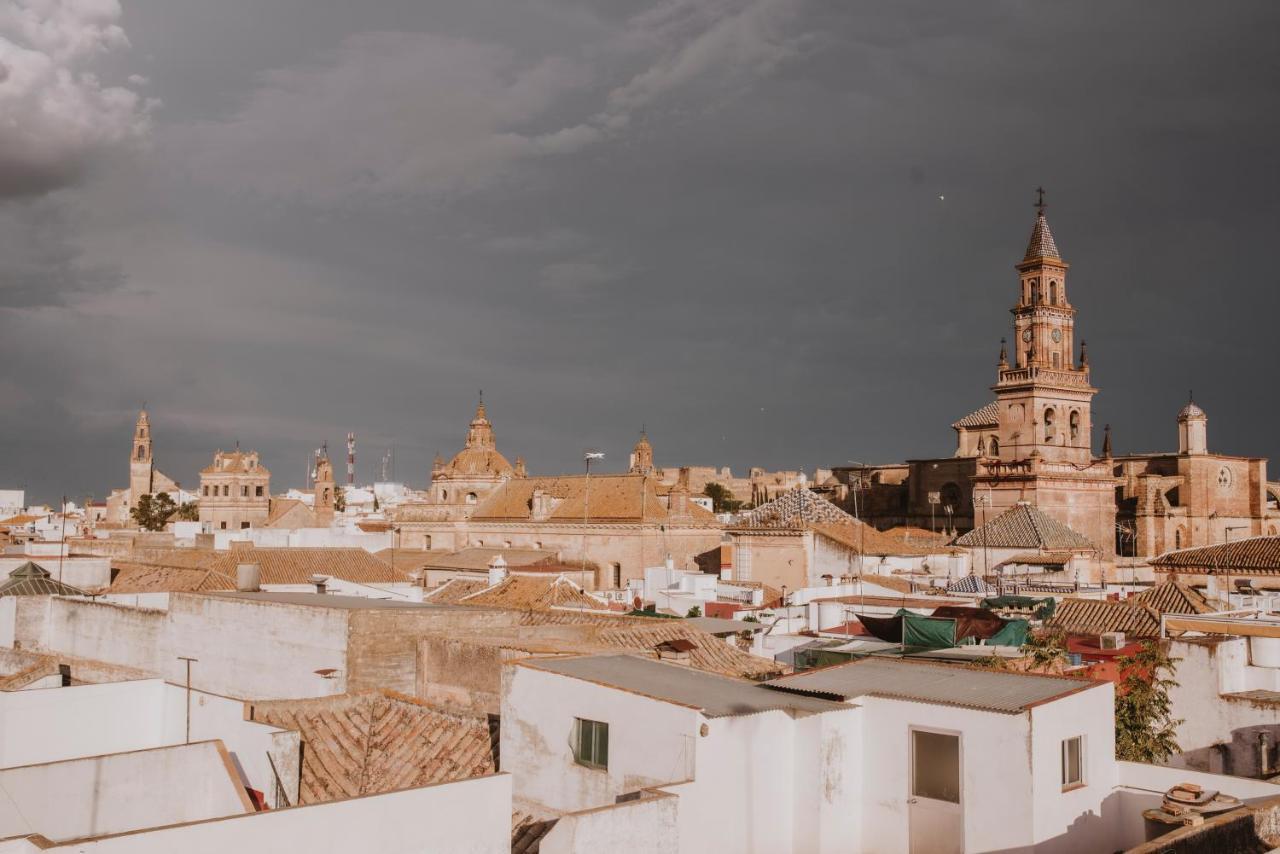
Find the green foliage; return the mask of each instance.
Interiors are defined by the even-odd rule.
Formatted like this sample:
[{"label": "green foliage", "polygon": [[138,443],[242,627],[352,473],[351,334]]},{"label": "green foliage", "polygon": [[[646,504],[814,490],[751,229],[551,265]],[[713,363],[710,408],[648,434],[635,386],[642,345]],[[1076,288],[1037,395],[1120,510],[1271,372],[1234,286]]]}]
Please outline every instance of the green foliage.
[{"label": "green foliage", "polygon": [[142,530],[155,531],[162,531],[171,515],[178,509],[176,504],[167,492],[162,492],[155,495],[142,495],[130,512],[131,516]]},{"label": "green foliage", "polygon": [[721,484],[714,482],[708,482],[704,488],[703,494],[712,499],[713,509],[716,513],[725,512],[736,512],[742,507],[743,502],[735,499],[732,492]]},{"label": "green foliage", "polygon": [[1117,662],[1122,679],[1116,688],[1115,705],[1116,753],[1118,760],[1159,764],[1180,750],[1176,737],[1176,729],[1183,721],[1172,717],[1169,690],[1179,684],[1174,679],[1177,659],[1171,658],[1161,644],[1147,641],[1135,655],[1121,657]]},{"label": "green foliage", "polygon": [[1050,631],[1030,636],[1021,648],[1022,653],[1032,659],[1026,669],[1031,672],[1055,672],[1067,659],[1064,633]]},{"label": "green foliage", "polygon": [[177,519],[183,521],[199,521],[199,510],[197,502],[193,501],[188,501],[179,506],[177,510]]},{"label": "green foliage", "polygon": [[655,605],[649,605],[642,609],[634,609],[626,613],[626,616],[675,619],[679,618],[674,615],[657,612]]},{"label": "green foliage", "polygon": [[987,669],[998,670],[1009,670],[1006,659],[996,655],[992,655],[974,659],[973,665]]},{"label": "green foliage", "polygon": [[700,606],[692,606],[688,611],[685,618],[694,618],[702,616],[702,611]]},{"label": "green foliage", "polygon": [[759,621],[755,615],[749,614],[741,619],[743,622],[758,623]]}]

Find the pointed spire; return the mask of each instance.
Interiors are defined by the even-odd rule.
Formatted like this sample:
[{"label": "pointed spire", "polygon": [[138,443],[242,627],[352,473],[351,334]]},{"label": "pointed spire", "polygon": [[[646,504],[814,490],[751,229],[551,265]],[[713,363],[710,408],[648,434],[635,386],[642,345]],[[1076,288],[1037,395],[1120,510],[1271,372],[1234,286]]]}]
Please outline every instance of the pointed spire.
[{"label": "pointed spire", "polygon": [[487,420],[485,405],[483,399],[483,391],[479,389],[478,396],[478,404],[475,417],[476,421]]},{"label": "pointed spire", "polygon": [[1109,459],[1112,457],[1112,449],[1111,426],[1109,423],[1104,426],[1104,435],[1102,449],[1102,454],[1104,458]]},{"label": "pointed spire", "polygon": [[1083,368],[1088,366],[1087,342],[1082,339],[1081,341],[1080,356],[1080,366]]},{"label": "pointed spire", "polygon": [[1008,368],[1007,343],[1006,338],[1002,337],[998,363],[1000,368]]},{"label": "pointed spire", "polygon": [[1046,220],[1045,211],[1047,205],[1044,201],[1044,188],[1037,188],[1037,201],[1035,205],[1038,213],[1023,261],[1027,262],[1042,258],[1060,259],[1060,255]]}]

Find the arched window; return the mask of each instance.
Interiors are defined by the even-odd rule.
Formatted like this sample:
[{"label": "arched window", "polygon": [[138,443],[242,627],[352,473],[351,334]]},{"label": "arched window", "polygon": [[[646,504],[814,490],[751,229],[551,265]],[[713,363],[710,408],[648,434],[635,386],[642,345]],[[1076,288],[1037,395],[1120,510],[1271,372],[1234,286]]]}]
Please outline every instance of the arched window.
[{"label": "arched window", "polygon": [[1050,303],[1056,305],[1058,304],[1058,285],[1056,281],[1050,281]]},{"label": "arched window", "polygon": [[441,501],[444,502],[448,500],[448,494],[447,490],[441,490]]},{"label": "arched window", "polygon": [[145,450],[145,446],[139,445],[137,449],[136,459],[140,461],[144,460],[146,452]]},{"label": "arched window", "polygon": [[1175,532],[1175,548],[1179,549],[1183,547],[1184,543],[1184,531],[1182,528],[1178,528]]},{"label": "arched window", "polygon": [[1038,304],[1040,301],[1040,284],[1038,279],[1033,279],[1031,285],[1031,300],[1032,304]]},{"label": "arched window", "polygon": [[988,452],[989,456],[998,456],[999,452],[999,444],[998,440],[994,435],[990,439],[988,447]]},{"label": "arched window", "polygon": [[1056,414],[1054,409],[1051,407],[1045,410],[1043,419],[1044,423],[1044,433],[1046,441],[1052,441],[1055,435],[1055,422]]},{"label": "arched window", "polygon": [[1079,438],[1080,432],[1080,412],[1076,410],[1071,412],[1069,422],[1070,435],[1073,440]]},{"label": "arched window", "polygon": [[477,494],[473,492],[466,493],[466,500],[465,498],[467,504],[476,504],[478,499]]},{"label": "arched window", "polygon": [[432,542],[430,535],[424,535],[423,542],[424,540],[424,549],[430,549]]}]

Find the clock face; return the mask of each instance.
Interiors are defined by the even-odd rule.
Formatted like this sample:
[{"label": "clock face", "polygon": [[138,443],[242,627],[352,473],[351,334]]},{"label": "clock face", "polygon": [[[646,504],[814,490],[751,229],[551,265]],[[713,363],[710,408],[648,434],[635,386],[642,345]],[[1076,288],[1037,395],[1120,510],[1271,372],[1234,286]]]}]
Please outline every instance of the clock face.
[{"label": "clock face", "polygon": [[1060,329],[1055,328],[1052,332],[1052,340],[1056,343],[1060,342],[1062,337],[1062,333]]},{"label": "clock face", "polygon": [[1024,330],[1022,337],[1025,342],[1031,342],[1033,335],[1032,331],[1029,327],[1028,329]]}]

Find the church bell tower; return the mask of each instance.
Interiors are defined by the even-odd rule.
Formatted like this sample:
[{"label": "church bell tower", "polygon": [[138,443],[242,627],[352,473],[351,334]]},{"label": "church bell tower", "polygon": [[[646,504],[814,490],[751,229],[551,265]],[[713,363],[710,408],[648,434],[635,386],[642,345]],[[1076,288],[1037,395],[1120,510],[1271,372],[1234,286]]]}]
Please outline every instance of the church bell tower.
[{"label": "church bell tower", "polygon": [[136,506],[141,496],[151,494],[153,487],[153,471],[152,440],[148,414],[144,408],[140,413],[136,422],[130,459],[130,506]]},{"label": "church bell tower", "polygon": [[1074,359],[1074,309],[1068,299],[1066,283],[1069,266],[1061,257],[1046,219],[1042,189],[1038,191],[1036,218],[1024,259],[1016,265],[1019,275],[1018,299],[1013,308],[1013,363],[1003,350],[995,387],[999,411],[999,457],[1006,461],[1038,456],[1046,461],[1091,464],[1091,401],[1097,390],[1091,386],[1087,352],[1082,341],[1079,360]]}]

